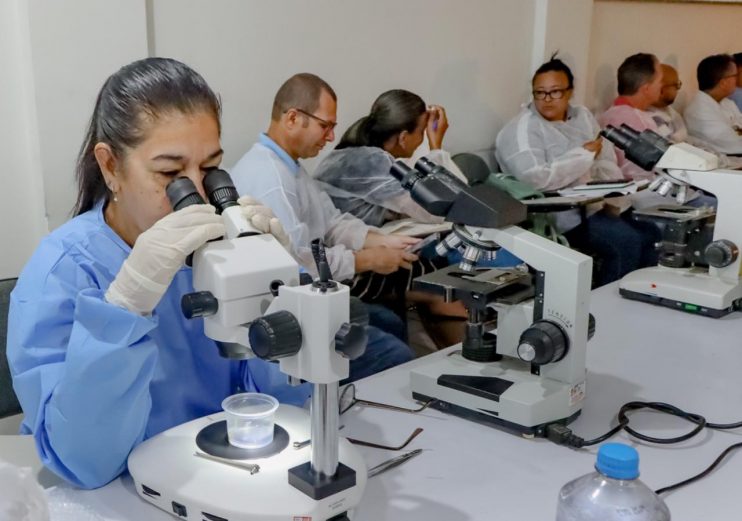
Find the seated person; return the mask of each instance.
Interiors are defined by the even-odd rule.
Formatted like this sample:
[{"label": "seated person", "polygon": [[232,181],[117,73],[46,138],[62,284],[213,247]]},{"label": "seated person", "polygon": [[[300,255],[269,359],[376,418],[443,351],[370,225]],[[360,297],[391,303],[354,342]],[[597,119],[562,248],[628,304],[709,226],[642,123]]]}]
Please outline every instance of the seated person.
[{"label": "seated person", "polygon": [[[221,164],[220,101],[201,76],[182,63],[170,59],[149,58],[126,65],[107,79],[99,94],[77,165],[78,196],[74,218],[45,237],[23,270],[10,299],[7,355],[15,390],[25,415],[20,432],[33,435],[40,459],[53,472],[78,487],[93,488],[104,485],[125,471],[128,453],[143,440],[179,424],[222,410],[221,401],[236,390],[268,392],[286,403],[303,404],[312,391],[308,384],[290,388],[276,365],[257,359],[238,361],[221,358],[216,342],[204,335],[202,321],[184,319],[180,304],[181,296],[193,291],[191,269],[183,265],[186,257],[205,242],[225,235],[224,223],[211,204],[194,205],[173,213],[164,189],[176,177],[189,177],[203,196],[203,174]],[[272,232],[286,245],[287,236],[267,209],[244,200],[240,202],[256,228]],[[373,353],[368,363],[378,364]]]},{"label": "seated person", "polygon": [[[638,131],[649,130],[661,133],[649,110],[659,99],[662,86],[662,71],[659,60],[652,54],[638,53],[625,59],[618,69],[617,75],[619,95],[614,102],[597,120],[603,129],[609,125],[617,127],[626,124]],[[621,170],[624,177],[639,180],[647,179],[652,180],[655,176],[654,172],[647,171],[625,158],[624,151],[616,150],[617,163]]]},{"label": "seated person", "polygon": [[[650,109],[660,100],[663,74],[660,62],[653,54],[638,53],[627,58],[619,67],[617,74],[619,96],[614,102],[598,119],[602,129],[610,125],[617,127],[626,124],[638,131],[650,130],[664,136],[671,132],[669,128],[661,128]],[[623,176],[637,180],[652,180],[657,176],[654,171],[646,171],[626,158],[623,150],[616,150],[617,163],[621,169]],[[643,190],[630,196],[632,207],[640,209],[671,203],[672,199],[667,198],[648,190]],[[688,204],[695,206],[715,206],[716,202],[714,197],[691,190]]]},{"label": "seated person", "polygon": [[[394,273],[401,268],[409,268],[418,257],[405,249],[417,243],[419,239],[398,235],[387,235],[380,233],[353,216],[340,212],[298,161],[316,156],[325,145],[333,140],[336,121],[336,95],[330,86],[314,74],[303,73],[292,76],[279,88],[274,101],[269,128],[230,171],[239,193],[252,195],[272,209],[291,238],[291,252],[304,269],[316,276],[317,272],[311,249],[311,241],[319,237],[325,242],[327,259],[334,279],[340,281],[353,279],[356,273],[372,272],[382,274]],[[390,311],[374,307],[370,322],[403,339],[406,335],[404,323]],[[403,361],[411,355],[408,347],[398,351],[398,361]]]},{"label": "seated person", "polygon": [[722,54],[705,58],[698,64],[697,73],[699,91],[685,110],[684,114],[689,134],[709,144],[717,153],[742,155],[742,114],[734,102],[728,97],[736,91],[738,71],[734,60],[731,56]]},{"label": "seated person", "polygon": [[721,168],[742,168],[742,158],[732,157],[714,151],[713,147],[704,141],[689,135],[688,131],[682,116],[672,106],[682,85],[675,68],[667,64],[662,64],[663,79],[660,97],[650,109],[661,135],[673,143],[685,142],[713,153],[719,158]]},{"label": "seated person", "polygon": [[[444,218],[431,215],[414,201],[398,180],[391,175],[390,168],[396,159],[412,157],[427,136],[431,150],[426,156],[464,178],[447,153],[442,148],[442,142],[448,127],[446,112],[442,106],[428,107],[418,95],[402,89],[394,89],[381,94],[373,103],[370,114],[357,121],[345,132],[338,145],[318,166],[314,175],[339,209],[352,214],[372,226],[382,226],[385,222],[407,217],[423,223],[442,223]],[[391,284],[398,293],[405,293],[406,299],[417,304],[428,331],[439,346],[458,342],[462,333],[459,324],[449,324],[437,331],[432,331],[432,317],[442,323],[443,318],[465,318],[467,313],[460,303],[446,303],[427,294],[408,292],[412,278],[446,265],[445,259],[430,259],[424,258],[412,265],[411,273],[401,273],[399,279]],[[390,281],[376,277],[363,282],[373,289]]]},{"label": "seated person", "polygon": [[[612,144],[599,137],[599,127],[591,113],[584,107],[570,104],[573,88],[573,76],[569,67],[560,60],[553,57],[535,72],[532,81],[533,102],[523,108],[520,113],[501,130],[496,140],[496,156],[503,171],[543,191],[561,189],[595,180],[621,180],[622,174],[616,163],[615,154]],[[586,242],[599,256],[601,260],[595,283],[601,285],[614,281],[631,271],[657,262],[652,246],[658,238],[657,231],[650,227],[645,228],[626,219],[610,215],[596,208],[591,208],[585,238],[577,210],[570,210],[557,214],[557,225],[571,242]]]},{"label": "seated person", "polygon": [[352,214],[372,226],[382,226],[385,222],[403,217],[411,217],[420,223],[442,223],[444,218],[431,215],[415,202],[397,179],[390,174],[390,168],[396,159],[412,157],[427,135],[431,150],[427,157],[454,172],[458,172],[448,153],[442,150],[442,142],[448,127],[445,109],[437,105],[428,109],[420,96],[405,90],[398,89],[385,92],[378,97],[372,106],[370,114],[355,122],[345,133],[336,147],[318,166],[314,175],[339,209]]}]

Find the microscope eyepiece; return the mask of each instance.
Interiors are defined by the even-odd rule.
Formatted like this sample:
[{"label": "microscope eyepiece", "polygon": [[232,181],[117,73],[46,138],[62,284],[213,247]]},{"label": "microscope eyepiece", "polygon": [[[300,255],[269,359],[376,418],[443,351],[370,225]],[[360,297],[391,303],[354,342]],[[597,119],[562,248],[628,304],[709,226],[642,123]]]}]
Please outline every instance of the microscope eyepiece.
[{"label": "microscope eyepiece", "polygon": [[177,211],[188,206],[195,204],[205,204],[205,202],[191,180],[186,177],[179,177],[170,182],[166,188],[166,193],[174,211]]},{"label": "microscope eyepiece", "polygon": [[415,168],[420,172],[425,175],[430,175],[437,165],[425,157],[421,157],[415,164]]},{"label": "microscope eyepiece", "polygon": [[239,195],[229,174],[225,171],[221,169],[212,169],[204,178],[204,188],[211,204],[216,207],[217,213],[221,214],[226,209],[232,206],[238,205]]},{"label": "microscope eyepiece", "polygon": [[600,135],[613,143],[621,149],[624,150],[629,147],[634,139],[638,138],[638,133],[635,135],[625,132],[622,128],[618,128],[608,124],[606,128],[600,131]]}]

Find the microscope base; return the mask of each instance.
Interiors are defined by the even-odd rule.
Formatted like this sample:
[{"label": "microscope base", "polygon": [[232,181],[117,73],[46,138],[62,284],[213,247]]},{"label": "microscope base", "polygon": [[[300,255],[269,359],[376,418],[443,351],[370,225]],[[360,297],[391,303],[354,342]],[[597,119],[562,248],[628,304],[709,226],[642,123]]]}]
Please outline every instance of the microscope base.
[{"label": "microscope base", "polygon": [[222,413],[197,419],[170,429],[145,441],[133,450],[128,461],[129,470],[134,480],[137,492],[142,499],[179,518],[215,521],[276,521],[290,519],[309,519],[320,521],[353,518],[348,515],[360,502],[365,485],[367,473],[365,463],[359,451],[345,439],[340,437],[339,460],[349,472],[355,471],[355,485],[319,500],[313,499],[290,484],[289,469],[302,465],[310,459],[311,446],[294,450],[292,442],[310,439],[309,417],[306,411],[296,407],[281,405],[276,413],[276,422],[289,434],[288,446],[276,454],[264,458],[231,460],[238,464],[259,464],[260,470],[253,475],[249,470],[195,456],[202,451],[196,443],[196,436],[207,426],[225,419]]},{"label": "microscope base", "polygon": [[529,364],[510,358],[505,358],[497,362],[481,363],[466,360],[458,352],[445,357],[439,357],[411,371],[411,386],[413,398],[423,401],[435,399],[434,408],[471,420],[494,426],[513,433],[525,435],[542,435],[546,425],[554,423],[568,424],[579,416],[585,393],[585,381],[569,384],[531,374]]},{"label": "microscope base", "polygon": [[742,283],[731,283],[710,275],[705,268],[670,268],[659,266],[637,270],[628,274],[619,282],[619,293],[626,298],[663,306],[682,311],[717,318],[722,317],[736,310],[742,298]]}]

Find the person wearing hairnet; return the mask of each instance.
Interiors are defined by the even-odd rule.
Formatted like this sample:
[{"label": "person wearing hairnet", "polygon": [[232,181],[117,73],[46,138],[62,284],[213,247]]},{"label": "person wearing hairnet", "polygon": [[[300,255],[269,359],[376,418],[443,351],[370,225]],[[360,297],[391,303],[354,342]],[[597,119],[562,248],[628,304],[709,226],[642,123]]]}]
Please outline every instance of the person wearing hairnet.
[{"label": "person wearing hairnet", "polygon": [[[557,190],[595,180],[622,180],[612,144],[603,140],[598,134],[600,129],[595,119],[587,108],[570,104],[574,80],[570,68],[557,58],[553,57],[535,72],[532,81],[533,101],[522,109],[498,134],[496,142],[496,156],[503,171],[543,191]],[[658,238],[656,229],[650,227],[642,228],[624,218],[611,216],[594,206],[589,209],[588,237],[581,237],[580,216],[577,210],[560,211],[556,216],[558,229],[572,242],[586,242],[602,259],[595,283],[599,285],[611,282],[640,267],[650,265],[655,261],[653,244]]]},{"label": "person wearing hairnet", "polygon": [[336,148],[319,164],[314,175],[339,209],[352,214],[372,226],[381,226],[388,221],[408,217],[423,223],[443,223],[442,217],[432,215],[415,202],[397,179],[390,174],[390,168],[395,160],[411,158],[427,137],[430,149],[427,158],[442,165],[466,181],[446,151],[442,150],[442,142],[449,125],[444,107],[438,106],[428,107],[418,95],[402,89],[395,89],[383,93],[373,103],[370,113],[357,121],[345,132]]}]

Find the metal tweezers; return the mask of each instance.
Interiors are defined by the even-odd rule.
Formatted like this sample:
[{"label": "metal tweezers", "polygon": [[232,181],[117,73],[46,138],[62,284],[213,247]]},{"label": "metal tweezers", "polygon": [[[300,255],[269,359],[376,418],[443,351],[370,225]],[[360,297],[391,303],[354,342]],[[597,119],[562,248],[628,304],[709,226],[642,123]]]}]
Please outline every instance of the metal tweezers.
[{"label": "metal tweezers", "polygon": [[383,462],[373,468],[369,469],[368,474],[369,478],[377,475],[402,464],[422,452],[422,449],[416,449],[396,457]]},{"label": "metal tweezers", "polygon": [[260,466],[257,464],[253,464],[229,459],[220,457],[205,453],[199,452],[194,452],[194,456],[205,459],[225,464],[234,467],[246,470],[252,475],[257,474],[260,470]]}]

